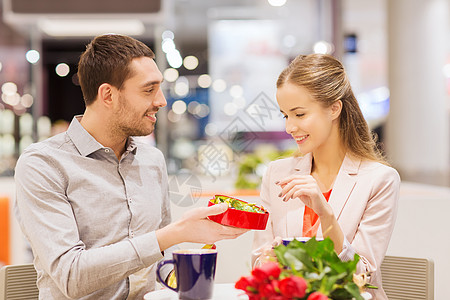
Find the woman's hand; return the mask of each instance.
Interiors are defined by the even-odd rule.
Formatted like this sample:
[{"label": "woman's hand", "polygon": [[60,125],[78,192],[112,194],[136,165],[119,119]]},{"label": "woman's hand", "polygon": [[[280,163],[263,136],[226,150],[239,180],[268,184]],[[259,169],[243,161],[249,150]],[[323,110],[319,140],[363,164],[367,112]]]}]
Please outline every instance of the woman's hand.
[{"label": "woman's hand", "polygon": [[282,187],[279,197],[284,197],[283,200],[286,201],[297,198],[301,200],[304,204],[314,210],[315,213],[319,216],[324,237],[330,237],[333,241],[335,246],[334,247],[337,253],[341,253],[344,239],[344,236],[331,207],[326,200],[313,176],[309,175],[291,175],[276,183]]},{"label": "woman's hand", "polygon": [[331,208],[327,202],[320,189],[316,181],[313,176],[309,175],[291,175],[276,183],[282,188],[279,197],[283,197],[283,201],[288,201],[292,199],[298,198],[307,206],[314,210],[315,213],[320,217],[330,213]]},{"label": "woman's hand", "polygon": [[281,244],[282,242],[282,238],[280,237],[275,237],[275,238],[272,242],[272,244],[266,246],[262,249],[261,254],[256,260],[254,264],[253,268],[257,267],[267,262],[272,261],[276,261],[276,256],[274,251],[273,248]]}]

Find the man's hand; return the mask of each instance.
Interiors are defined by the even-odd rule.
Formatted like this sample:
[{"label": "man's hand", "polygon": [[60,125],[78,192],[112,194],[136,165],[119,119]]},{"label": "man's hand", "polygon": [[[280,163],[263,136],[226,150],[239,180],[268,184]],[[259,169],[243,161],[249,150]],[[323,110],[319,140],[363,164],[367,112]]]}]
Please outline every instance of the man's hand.
[{"label": "man's hand", "polygon": [[225,212],[228,208],[228,204],[217,204],[212,206],[193,209],[186,212],[180,220],[156,231],[156,235],[161,251],[163,251],[171,246],[184,242],[202,243],[207,244],[212,244],[219,240],[228,239],[233,239],[248,231],[248,229],[244,229],[221,225],[206,218],[211,215],[217,215]]}]

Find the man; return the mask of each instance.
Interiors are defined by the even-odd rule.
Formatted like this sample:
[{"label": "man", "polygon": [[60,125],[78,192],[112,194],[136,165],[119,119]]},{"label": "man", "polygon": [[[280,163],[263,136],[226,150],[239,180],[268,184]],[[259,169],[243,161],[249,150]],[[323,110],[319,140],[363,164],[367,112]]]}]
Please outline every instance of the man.
[{"label": "man", "polygon": [[35,257],[34,263],[38,274],[39,299],[142,299],[144,294],[154,289],[155,281],[154,265],[166,255],[170,255],[170,247],[182,242],[212,243],[218,240],[234,238],[242,234],[245,230],[223,226],[208,220],[207,216],[221,213],[228,209],[226,205],[207,207],[189,211],[178,222],[170,223],[170,208],[166,167],[162,153],[155,148],[136,141],[131,137],[149,135],[154,129],[157,111],[167,103],[160,88],[163,78],[153,59],[154,53],[141,42],[126,36],[118,35],[103,35],[95,38],[88,46],[79,61],[78,74],[86,106],[84,115],[74,117],[67,131],[42,142],[31,145],[18,160],[15,177],[17,193],[15,211],[22,229],[29,241]]}]

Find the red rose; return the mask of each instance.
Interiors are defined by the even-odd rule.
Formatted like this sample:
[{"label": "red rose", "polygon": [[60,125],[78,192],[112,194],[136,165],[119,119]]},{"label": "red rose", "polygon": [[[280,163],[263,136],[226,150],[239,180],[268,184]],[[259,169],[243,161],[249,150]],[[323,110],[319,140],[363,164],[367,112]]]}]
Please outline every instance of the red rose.
[{"label": "red rose", "polygon": [[252,276],[247,276],[249,277],[241,277],[235,284],[235,288],[238,289],[250,292],[255,293],[257,292],[259,288],[259,284],[257,280]]},{"label": "red rose", "polygon": [[280,294],[279,283],[279,281],[277,280],[272,280],[271,283],[273,287],[277,294]]},{"label": "red rose", "polygon": [[307,285],[306,281],[302,278],[297,276],[290,276],[292,277],[287,277],[280,281],[279,283],[279,287],[281,294],[287,297],[296,297],[301,298],[305,296],[306,292]]},{"label": "red rose", "polygon": [[268,279],[278,279],[279,276],[281,272],[281,270],[278,264],[278,263],[273,262],[269,262],[264,264],[263,265],[252,270],[252,274],[258,281],[262,282]]},{"label": "red rose", "polygon": [[260,285],[259,290],[259,294],[262,298],[273,299],[273,297],[277,295],[277,293],[272,282],[268,282],[270,283],[265,283]]},{"label": "red rose", "polygon": [[319,292],[315,292],[311,293],[308,297],[307,300],[328,300],[329,298],[325,295]]}]

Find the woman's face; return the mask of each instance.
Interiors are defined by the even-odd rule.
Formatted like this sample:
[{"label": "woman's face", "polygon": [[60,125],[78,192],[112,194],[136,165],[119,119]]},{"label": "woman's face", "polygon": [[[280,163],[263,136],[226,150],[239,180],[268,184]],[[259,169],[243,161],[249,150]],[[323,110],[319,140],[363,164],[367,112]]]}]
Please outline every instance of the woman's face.
[{"label": "woman's face", "polygon": [[276,95],[280,110],[286,120],[286,132],[291,135],[296,140],[299,150],[302,154],[313,152],[328,144],[333,133],[333,121],[336,120],[340,112],[340,103],[337,104],[338,108],[337,114],[335,104],[325,109],[318,101],[317,102],[305,88],[290,83],[286,83],[278,89]]}]

